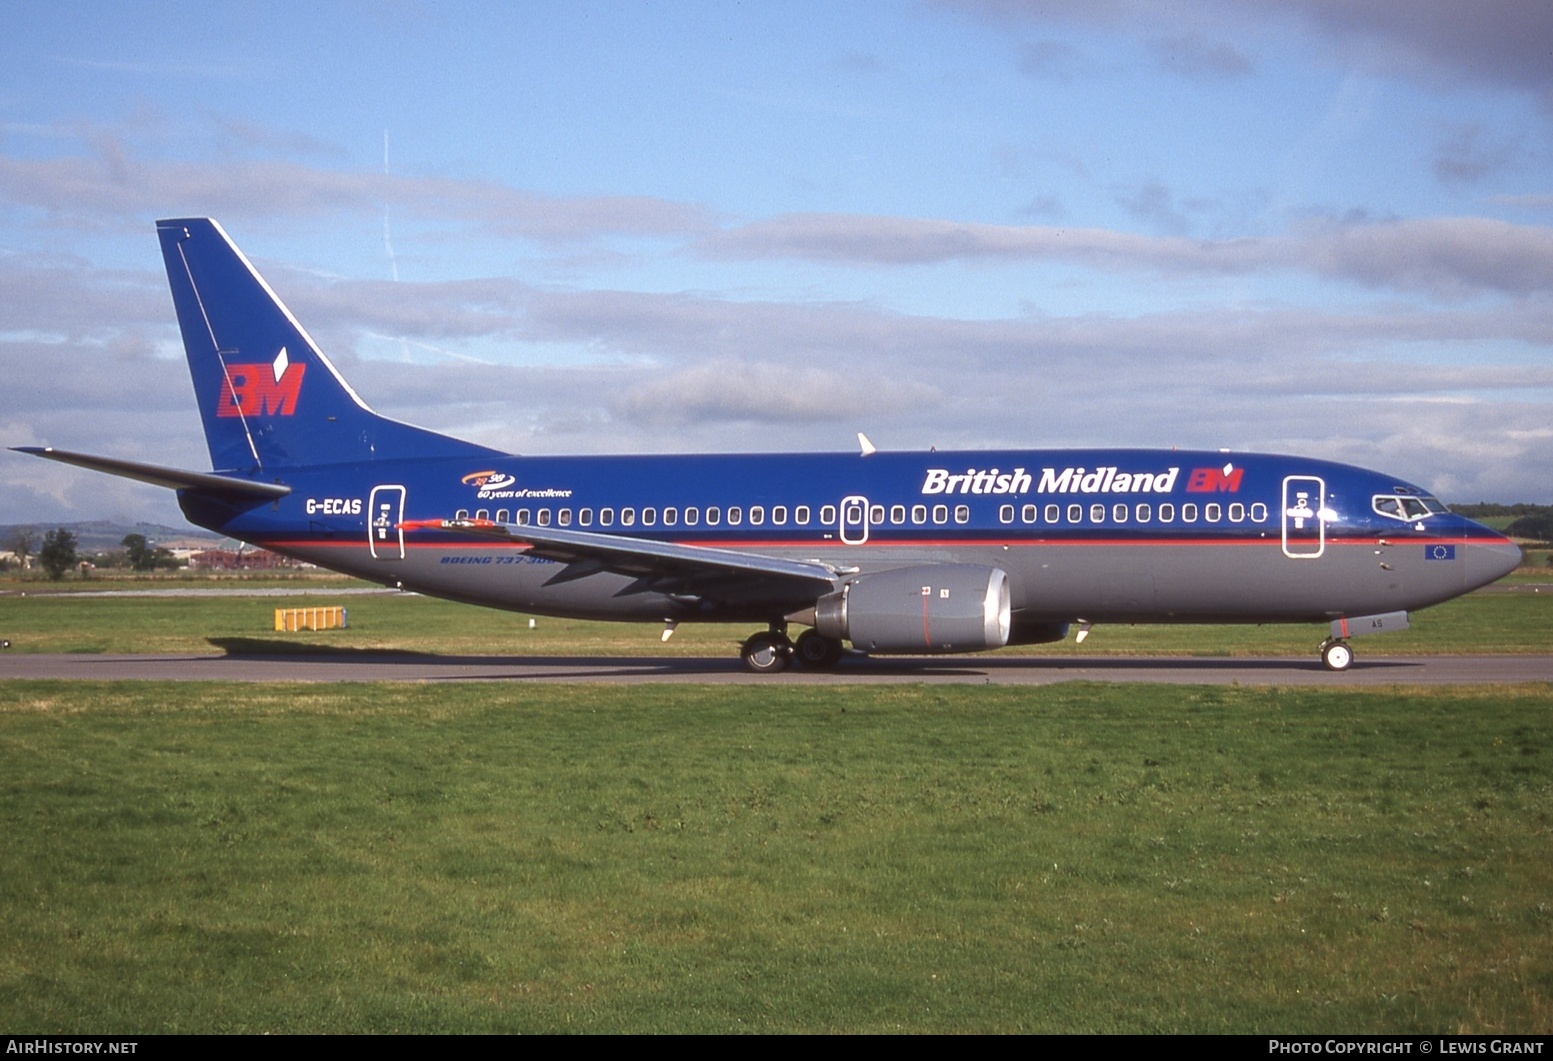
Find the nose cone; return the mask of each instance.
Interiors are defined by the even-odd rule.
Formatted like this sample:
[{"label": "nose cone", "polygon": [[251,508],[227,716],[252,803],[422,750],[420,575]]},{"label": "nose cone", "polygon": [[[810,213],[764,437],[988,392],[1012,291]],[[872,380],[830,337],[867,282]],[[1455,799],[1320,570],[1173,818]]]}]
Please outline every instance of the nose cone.
[{"label": "nose cone", "polygon": [[1491,583],[1510,573],[1521,563],[1522,550],[1510,540],[1485,529],[1484,537],[1471,542],[1466,548],[1465,582],[1468,589],[1474,589]]}]

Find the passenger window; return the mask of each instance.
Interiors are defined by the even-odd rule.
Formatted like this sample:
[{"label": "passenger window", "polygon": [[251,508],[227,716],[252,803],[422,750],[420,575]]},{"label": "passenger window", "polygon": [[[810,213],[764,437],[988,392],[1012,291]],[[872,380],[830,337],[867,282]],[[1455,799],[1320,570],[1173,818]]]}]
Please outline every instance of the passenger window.
[{"label": "passenger window", "polygon": [[469,517],[469,510],[465,509],[458,509],[455,514],[455,520],[467,520]]},{"label": "passenger window", "polygon": [[777,525],[784,525],[787,520],[788,514],[786,506],[781,505],[773,506],[771,514],[772,522]]},{"label": "passenger window", "polygon": [[591,508],[584,508],[579,511],[579,524],[584,527],[592,525],[593,520],[593,512]]},{"label": "passenger window", "polygon": [[836,520],[837,509],[833,506],[828,505],[822,507],[820,511],[820,521],[822,525],[827,526],[834,524]]},{"label": "passenger window", "polygon": [[666,507],[663,511],[663,524],[666,526],[672,526],[676,524],[678,514],[676,508],[672,507]]},{"label": "passenger window", "polygon": [[1099,524],[1105,522],[1105,504],[1097,503],[1090,506],[1090,518],[1092,523]]},{"label": "passenger window", "polygon": [[1266,505],[1262,503],[1254,503],[1251,507],[1251,517],[1254,522],[1261,523],[1266,521],[1268,516],[1268,510]]},{"label": "passenger window", "polygon": [[854,503],[848,505],[846,509],[846,519],[849,524],[856,526],[861,525],[863,518],[863,509],[861,505]]},{"label": "passenger window", "polygon": [[742,521],[742,511],[740,507],[736,506],[730,506],[726,512],[728,525],[739,525]]},{"label": "passenger window", "polygon": [[1014,519],[1014,505],[1005,504],[1000,506],[999,511],[999,521],[1005,524],[1012,523]]},{"label": "passenger window", "polygon": [[870,507],[870,513],[869,520],[872,527],[884,524],[885,510],[883,505],[875,505]]},{"label": "passenger window", "polygon": [[509,510],[503,509],[498,509],[496,515],[495,520],[497,523],[504,524],[508,523]]},{"label": "passenger window", "polygon": [[572,511],[569,509],[561,509],[558,513],[558,524],[563,527],[570,526],[572,519]]},{"label": "passenger window", "polygon": [[955,509],[955,522],[958,524],[964,524],[968,522],[970,518],[970,511],[968,505],[957,505]]},{"label": "passenger window", "polygon": [[551,510],[547,509],[542,509],[537,511],[537,519],[538,525],[542,527],[550,525],[551,519]]},{"label": "passenger window", "polygon": [[1228,510],[1228,515],[1231,522],[1238,523],[1242,522],[1245,517],[1245,506],[1241,503],[1231,503]]},{"label": "passenger window", "polygon": [[1220,503],[1208,503],[1205,507],[1205,520],[1208,522],[1217,522],[1221,519],[1222,509]]},{"label": "passenger window", "polygon": [[1069,523],[1078,524],[1083,521],[1083,507],[1079,503],[1069,504],[1067,514]]},{"label": "passenger window", "polygon": [[1036,504],[1025,504],[1022,508],[1021,515],[1022,521],[1027,524],[1036,523],[1038,512]]},{"label": "passenger window", "polygon": [[631,508],[623,508],[620,514],[622,526],[632,526],[635,522],[635,511]]},{"label": "passenger window", "polygon": [[697,524],[699,519],[699,513],[696,507],[691,506],[684,509],[684,523],[688,526],[693,526]]},{"label": "passenger window", "polygon": [[1184,503],[1182,506],[1182,521],[1189,523],[1196,522],[1198,515],[1198,507],[1196,503]]},{"label": "passenger window", "polygon": [[906,517],[906,509],[904,505],[893,505],[890,511],[890,522],[895,525],[899,525],[905,523]]},{"label": "passenger window", "polygon": [[1059,505],[1055,504],[1049,504],[1045,506],[1044,517],[1046,522],[1050,524],[1056,524],[1060,522],[1061,516],[1061,510]]},{"label": "passenger window", "polygon": [[1144,523],[1149,522],[1152,516],[1152,509],[1150,504],[1146,503],[1138,503],[1135,508],[1135,517],[1137,522]]},{"label": "passenger window", "polygon": [[611,526],[614,521],[614,510],[611,508],[601,508],[599,516],[601,526]]},{"label": "passenger window", "polygon": [[1122,523],[1126,523],[1128,516],[1128,506],[1124,503],[1115,503],[1112,509],[1112,517],[1115,522]]},{"label": "passenger window", "polygon": [[794,522],[799,525],[806,525],[810,522],[811,516],[810,506],[800,505],[795,508],[794,515]]},{"label": "passenger window", "polygon": [[751,506],[749,512],[749,520],[751,524],[757,526],[763,524],[765,515],[764,507],[758,506]]},{"label": "passenger window", "polygon": [[934,524],[943,524],[947,522],[948,516],[948,510],[947,506],[942,504],[933,506],[932,515]]},{"label": "passenger window", "polygon": [[657,519],[657,514],[655,509],[650,507],[643,510],[641,516],[641,521],[644,526],[651,526],[655,524]]},{"label": "passenger window", "polygon": [[530,522],[530,511],[526,509],[521,509],[516,512],[515,522],[519,525],[528,525]]},{"label": "passenger window", "polygon": [[1159,507],[1158,513],[1160,521],[1166,523],[1173,522],[1175,513],[1173,503],[1162,503]]},{"label": "passenger window", "polygon": [[477,509],[475,514],[475,518],[481,520],[489,520],[489,509]]},{"label": "passenger window", "polygon": [[717,525],[721,519],[721,509],[717,506],[708,506],[705,511],[705,520],[708,526],[712,526]]},{"label": "passenger window", "polygon": [[912,506],[911,513],[911,519],[914,524],[924,524],[927,520],[927,506],[921,504]]}]

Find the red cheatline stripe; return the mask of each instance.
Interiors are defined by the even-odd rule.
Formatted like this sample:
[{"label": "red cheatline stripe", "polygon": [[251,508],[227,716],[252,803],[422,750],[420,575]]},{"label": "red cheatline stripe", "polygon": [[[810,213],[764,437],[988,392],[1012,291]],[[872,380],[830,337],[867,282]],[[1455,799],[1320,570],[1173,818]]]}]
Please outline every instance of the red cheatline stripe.
[{"label": "red cheatline stripe", "polygon": [[[996,539],[872,539],[860,546],[833,540],[679,540],[672,543],[744,551],[763,549],[899,548],[1032,547],[1281,547],[1281,538],[1270,536],[1266,538],[1160,538],[1138,539],[1050,538],[1016,540]],[[528,549],[530,544],[523,542],[470,541],[405,542],[406,549]],[[365,548],[366,542],[308,539],[288,539],[254,543],[275,548]],[[1423,545],[1469,545],[1483,543],[1486,539],[1460,537],[1456,538],[1425,538],[1387,539],[1390,546]],[[1376,546],[1377,536],[1347,539],[1328,538],[1325,544],[1330,547]],[[1294,544],[1316,544],[1297,540]]]}]

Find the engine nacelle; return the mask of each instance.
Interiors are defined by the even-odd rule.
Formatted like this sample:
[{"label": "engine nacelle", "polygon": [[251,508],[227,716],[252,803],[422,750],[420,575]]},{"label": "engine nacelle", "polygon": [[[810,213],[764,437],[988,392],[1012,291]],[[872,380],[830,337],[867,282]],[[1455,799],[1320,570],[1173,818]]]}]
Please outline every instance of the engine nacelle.
[{"label": "engine nacelle", "polygon": [[1012,620],[1008,575],[1001,569],[974,565],[932,564],[864,574],[852,579],[838,591],[817,600],[814,611],[814,628],[825,637],[851,641],[858,650],[876,653],[936,653],[969,652],[1001,647],[1008,642]]}]

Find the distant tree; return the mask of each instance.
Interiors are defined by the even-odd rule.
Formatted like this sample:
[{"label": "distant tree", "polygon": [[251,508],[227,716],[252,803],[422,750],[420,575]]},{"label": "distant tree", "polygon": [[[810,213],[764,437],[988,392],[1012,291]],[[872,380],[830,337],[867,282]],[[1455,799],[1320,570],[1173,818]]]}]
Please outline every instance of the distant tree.
[{"label": "distant tree", "polygon": [[125,536],[121,542],[125,549],[126,558],[133,569],[141,572],[154,570],[159,567],[173,566],[172,554],[167,549],[153,546],[145,536],[138,533],[132,533]]},{"label": "distant tree", "polygon": [[40,561],[51,580],[60,580],[65,572],[77,564],[77,545],[75,536],[63,527],[46,533],[38,553]]},{"label": "distant tree", "polygon": [[5,548],[16,555],[19,565],[23,569],[28,568],[28,559],[33,553],[38,541],[37,531],[31,527],[17,527],[10,532],[5,541]]},{"label": "distant tree", "polygon": [[1545,542],[1553,542],[1553,512],[1524,515],[1510,523],[1505,530],[1508,536]]}]

